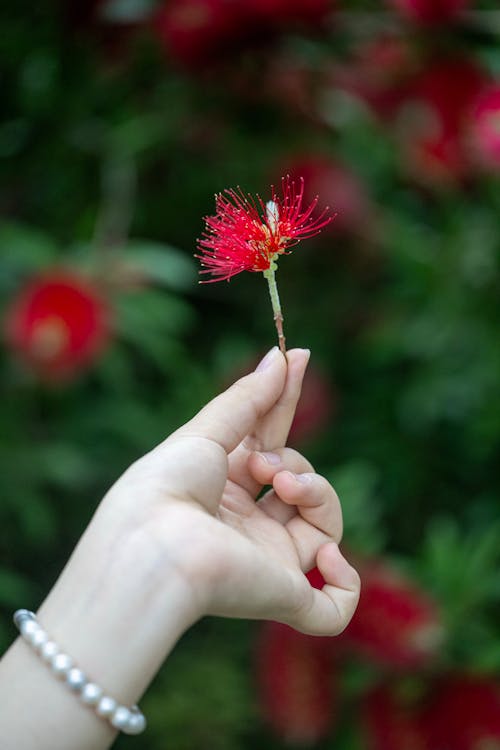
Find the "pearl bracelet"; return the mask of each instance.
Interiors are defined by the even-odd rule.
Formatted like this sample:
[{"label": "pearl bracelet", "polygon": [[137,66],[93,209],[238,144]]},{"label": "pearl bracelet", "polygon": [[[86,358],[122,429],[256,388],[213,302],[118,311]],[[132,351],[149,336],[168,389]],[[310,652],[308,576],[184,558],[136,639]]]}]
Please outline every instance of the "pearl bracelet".
[{"label": "pearl bracelet", "polygon": [[70,690],[77,695],[83,704],[94,709],[98,716],[109,721],[113,727],[126,734],[133,735],[141,733],[146,727],[146,719],[137,706],[128,707],[118,704],[116,700],[105,694],[102,688],[93,682],[89,681],[83,671],[76,666],[70,656],[62,652],[56,643],[49,639],[48,635],[39,624],[34,613],[25,609],[21,609],[14,612],[13,620],[23,638],[50,668],[54,675],[63,681]]}]

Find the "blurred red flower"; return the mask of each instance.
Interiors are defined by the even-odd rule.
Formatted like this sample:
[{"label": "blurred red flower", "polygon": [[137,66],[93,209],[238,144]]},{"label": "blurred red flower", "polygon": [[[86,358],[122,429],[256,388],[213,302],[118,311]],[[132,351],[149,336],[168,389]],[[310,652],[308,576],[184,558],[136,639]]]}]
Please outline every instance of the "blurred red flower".
[{"label": "blurred red flower", "polygon": [[398,114],[398,133],[401,139],[404,158],[413,174],[425,182],[440,182],[453,181],[465,176],[471,166],[466,146],[465,130],[474,103],[485,84],[486,77],[474,61],[463,59],[434,61],[416,77]]},{"label": "blurred red flower", "polygon": [[500,84],[488,88],[480,95],[472,112],[470,131],[470,137],[473,153],[479,163],[487,169],[498,169],[500,165]]},{"label": "blurred red flower", "polygon": [[306,576],[310,584],[313,588],[322,589],[325,584],[325,580],[317,567],[313,567],[306,575]]},{"label": "blurred red flower", "polygon": [[366,750],[439,750],[430,747],[427,740],[427,728],[421,713],[421,708],[419,702],[414,700],[412,696],[405,695],[404,690],[399,690],[393,685],[378,687],[368,693],[363,699],[361,715],[363,731],[366,741]]},{"label": "blurred red flower", "polygon": [[427,25],[442,24],[454,19],[469,5],[471,5],[471,0],[388,0],[388,2],[404,16],[410,20]]},{"label": "blurred red flower", "polygon": [[378,687],[365,696],[362,709],[363,725],[369,750],[477,750],[500,747],[500,685],[489,678],[458,674],[439,679],[427,684],[406,684],[402,681]]},{"label": "blurred red flower", "polygon": [[153,21],[153,28],[173,58],[187,67],[198,69],[203,66],[229,57],[249,45],[261,45],[263,41],[273,38],[276,33],[293,26],[321,26],[332,4],[330,0],[210,0],[172,0],[161,5]]},{"label": "blurred red flower", "polygon": [[390,119],[408,92],[408,85],[417,65],[417,57],[407,39],[386,32],[357,45],[352,56],[346,62],[335,65],[329,78],[332,86],[343,90],[367,103],[376,115],[385,120]]},{"label": "blurred red flower", "polygon": [[438,750],[493,750],[500,747],[500,684],[489,678],[460,675],[455,675],[435,685],[426,719],[430,735],[432,748]]},{"label": "blurred red flower", "polygon": [[284,741],[291,744],[312,744],[318,741],[330,731],[336,720],[337,692],[331,654],[331,639],[304,635],[283,624],[268,621],[262,626],[257,646],[256,661],[258,694],[262,712],[267,721]]},{"label": "blurred red flower", "polygon": [[307,208],[303,209],[304,181],[300,179],[298,191],[295,182],[286,177],[282,181],[282,197],[278,196],[273,187],[271,200],[265,204],[260,197],[247,196],[240,190],[228,189],[216,196],[216,214],[205,218],[205,230],[198,244],[201,255],[196,255],[203,267],[202,274],[212,274],[211,282],[225,280],[243,271],[267,271],[278,257],[301,240],[314,236],[333,219],[327,215],[328,209],[324,209],[317,218],[311,217],[319,201],[316,196]]},{"label": "blurred red flower", "polygon": [[5,320],[5,332],[8,345],[45,380],[55,382],[65,380],[77,374],[94,360],[102,350],[110,335],[110,310],[99,292],[87,279],[74,272],[60,270],[32,279],[18,294],[7,309]]},{"label": "blurred red flower", "polygon": [[362,583],[360,600],[356,613],[344,633],[343,638],[357,653],[377,663],[398,669],[415,669],[428,663],[436,653],[442,639],[442,628],[437,606],[433,600],[412,581],[390,567],[388,563],[376,561],[364,562],[359,568]]},{"label": "blurred red flower", "polygon": [[236,46],[248,29],[242,4],[228,0],[171,0],[160,7],[153,21],[153,28],[173,59],[188,67],[198,68],[228,55]]},{"label": "blurred red flower", "polygon": [[336,211],[335,230],[340,229],[348,232],[357,231],[369,221],[372,210],[366,189],[360,177],[349,168],[336,159],[326,156],[315,154],[306,154],[297,156],[288,162],[283,170],[290,174],[292,179],[302,176],[305,184],[304,197],[306,204],[313,200],[316,195],[321,195],[323,200]]}]

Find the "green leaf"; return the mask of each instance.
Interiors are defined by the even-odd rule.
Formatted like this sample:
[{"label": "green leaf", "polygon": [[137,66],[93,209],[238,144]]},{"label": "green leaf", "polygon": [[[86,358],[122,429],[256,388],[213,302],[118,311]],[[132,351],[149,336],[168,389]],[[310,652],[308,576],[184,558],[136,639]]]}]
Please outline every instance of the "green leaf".
[{"label": "green leaf", "polygon": [[38,547],[42,547],[48,545],[53,545],[55,536],[57,531],[58,521],[55,509],[47,497],[33,490],[28,494],[27,492],[21,503],[17,503],[16,510],[19,520],[20,525],[27,540],[32,544]]},{"label": "green leaf", "polygon": [[456,623],[468,616],[474,616],[478,609],[489,602],[498,595],[498,567],[500,560],[500,524],[493,524],[489,528],[463,533],[453,518],[441,517],[433,520],[429,528],[422,554],[422,573],[427,579],[430,588],[434,590],[443,605],[452,624]]},{"label": "green leaf", "polygon": [[165,134],[165,126],[162,118],[155,114],[144,113],[133,117],[128,117],[122,122],[115,126],[109,134],[109,151],[117,156],[134,157],[143,152],[163,139]]},{"label": "green leaf", "polygon": [[376,468],[368,462],[360,460],[356,460],[335,468],[327,476],[341,499],[343,512],[344,532],[344,538],[349,546],[370,555],[381,550],[384,544],[384,535],[381,528],[380,519],[380,508],[375,496],[375,492],[378,479],[378,473]]},{"label": "green leaf", "polygon": [[178,350],[178,340],[191,324],[193,319],[193,309],[182,299],[163,290],[147,288],[123,295],[116,302],[118,323],[121,336],[128,343],[133,345],[143,356],[148,358],[164,372],[175,370]]},{"label": "green leaf", "polygon": [[37,271],[55,262],[57,258],[57,247],[54,241],[47,235],[41,231],[22,224],[6,221],[0,221],[0,255],[2,259],[2,268],[16,272]]},{"label": "green leaf", "polygon": [[186,290],[194,285],[196,278],[196,271],[193,259],[181,251],[167,244],[144,240],[131,240],[123,252],[123,258],[130,271],[134,272],[155,282],[177,290]]},{"label": "green leaf", "polygon": [[0,567],[0,604],[9,607],[16,607],[28,601],[33,597],[34,587],[32,583],[24,576],[5,567]]},{"label": "green leaf", "polygon": [[59,486],[71,489],[79,489],[89,482],[93,474],[93,467],[85,453],[76,446],[66,442],[58,442],[54,441],[38,447],[37,455],[37,463],[41,476],[46,480]]}]

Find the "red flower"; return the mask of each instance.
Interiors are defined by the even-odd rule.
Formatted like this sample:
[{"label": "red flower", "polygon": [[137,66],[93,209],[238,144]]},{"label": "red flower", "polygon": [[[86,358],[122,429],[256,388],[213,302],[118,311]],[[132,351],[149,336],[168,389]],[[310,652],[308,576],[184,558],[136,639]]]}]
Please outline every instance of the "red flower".
[{"label": "red flower", "polygon": [[5,322],[5,330],[8,343],[43,378],[49,381],[60,381],[71,377],[93,361],[102,349],[109,336],[109,310],[97,290],[85,279],[73,272],[59,271],[33,280],[18,295],[7,310]]},{"label": "red flower", "polygon": [[408,92],[408,85],[418,63],[417,55],[406,39],[387,33],[383,33],[357,45],[351,58],[344,62],[333,66],[330,76],[330,85],[344,90],[367,103],[377,116],[390,122],[395,112]]},{"label": "red flower", "polygon": [[280,737],[291,744],[313,744],[329,732],[336,719],[336,690],[332,668],[330,639],[304,635],[283,624],[268,622],[263,626],[258,643],[257,658],[257,679],[261,709],[266,719]]},{"label": "red flower", "polygon": [[406,695],[404,689],[398,691],[396,686],[382,686],[372,691],[363,699],[362,714],[362,722],[366,743],[367,750],[432,750],[427,741],[427,729],[426,724],[421,714],[421,705],[410,696]]},{"label": "red flower", "polygon": [[464,177],[470,166],[465,141],[466,129],[474,103],[485,82],[485,75],[472,61],[458,59],[439,61],[431,65],[415,78],[411,91],[400,111],[398,125],[404,153],[412,172],[425,182],[442,182]]},{"label": "red flower", "polygon": [[197,69],[238,54],[250,46],[262,46],[263,42],[274,39],[278,33],[291,26],[321,27],[330,10],[331,0],[171,0],[162,5],[155,17],[153,28],[174,59],[186,66]]},{"label": "red flower", "polygon": [[296,158],[288,164],[287,170],[293,179],[296,175],[302,175],[306,186],[305,195],[306,202],[315,195],[320,194],[329,205],[334,205],[337,212],[335,224],[336,228],[347,232],[354,231],[360,231],[369,219],[372,211],[366,189],[360,178],[349,168],[337,160],[317,154],[312,155],[308,154]]},{"label": "red flower", "polygon": [[401,682],[376,688],[364,698],[362,714],[364,730],[367,737],[369,750],[476,750],[500,747],[500,685],[489,678],[460,675],[452,675],[427,685],[423,693],[420,685]]},{"label": "red flower", "polygon": [[203,267],[202,274],[210,274],[214,277],[208,281],[226,280],[243,271],[266,271],[289,248],[301,240],[314,236],[331,221],[332,217],[325,218],[327,208],[315,219],[311,218],[318,201],[318,197],[303,211],[304,180],[300,180],[298,193],[294,182],[287,178],[282,181],[283,197],[278,197],[273,187],[271,200],[265,205],[259,196],[256,201],[250,196],[245,196],[242,191],[229,189],[216,196],[216,214],[205,218],[206,229],[198,244],[201,255],[197,255]]},{"label": "red flower", "polygon": [[470,0],[389,0],[390,4],[394,7],[410,20],[429,25],[445,23],[454,19],[470,4]]},{"label": "red flower", "polygon": [[500,747],[500,685],[491,679],[478,677],[456,676],[436,685],[434,690],[426,719],[431,737],[431,747],[441,750],[476,750]]},{"label": "red flower", "polygon": [[325,584],[325,580],[318,568],[314,566],[306,575],[307,579],[312,587],[318,589],[322,589]]},{"label": "red flower", "polygon": [[398,668],[416,668],[428,662],[436,652],[441,640],[442,630],[436,604],[421,590],[414,583],[390,568],[386,564],[372,563],[361,567],[362,588],[359,605],[355,614],[344,634],[344,639],[358,652],[378,663]]},{"label": "red flower", "polygon": [[248,29],[248,24],[242,22],[242,8],[240,3],[229,0],[173,0],[162,5],[154,20],[154,29],[170,54],[183,65],[194,68],[199,68],[227,56],[238,44]]},{"label": "red flower", "polygon": [[472,114],[471,133],[471,144],[477,158],[484,167],[496,169],[500,166],[500,85],[498,84],[486,90],[479,98]]}]

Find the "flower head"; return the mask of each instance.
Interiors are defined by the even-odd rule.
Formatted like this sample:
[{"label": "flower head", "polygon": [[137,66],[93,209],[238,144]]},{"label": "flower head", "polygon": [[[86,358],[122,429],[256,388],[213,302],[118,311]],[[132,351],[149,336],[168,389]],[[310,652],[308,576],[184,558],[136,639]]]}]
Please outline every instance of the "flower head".
[{"label": "flower head", "polygon": [[95,360],[109,339],[110,332],[109,309],[101,294],[87,279],[72,271],[58,270],[33,279],[20,291],[6,312],[5,329],[7,341],[12,349],[46,381],[58,382],[70,379]]},{"label": "flower head", "polygon": [[389,4],[393,6],[404,16],[409,20],[425,25],[443,24],[452,21],[470,4],[469,0],[390,0]]},{"label": "flower head", "polygon": [[239,189],[228,189],[216,196],[216,214],[205,218],[205,230],[198,244],[200,261],[203,267],[201,273],[213,276],[208,281],[226,280],[243,271],[266,271],[272,268],[278,257],[301,240],[314,236],[334,218],[327,215],[327,207],[316,219],[312,216],[318,201],[317,196],[308,207],[303,210],[304,181],[300,178],[298,191],[295,183],[287,177],[282,180],[282,196],[278,196],[273,187],[271,200],[265,204],[260,197],[247,196]]},{"label": "flower head", "polygon": [[472,113],[470,135],[471,145],[481,166],[491,170],[498,170],[500,163],[500,86],[496,84],[485,89],[478,98]]},{"label": "flower head", "polygon": [[338,690],[331,638],[307,635],[296,631],[289,626],[278,622],[265,622],[261,629],[256,652],[256,683],[259,701],[263,716],[282,740],[289,745],[314,745],[330,731],[337,718]]},{"label": "flower head", "polygon": [[371,661],[397,669],[413,670],[430,662],[434,657],[441,644],[443,635],[443,627],[437,604],[413,581],[402,574],[387,563],[379,560],[372,559],[361,566],[363,589],[357,610],[345,633],[344,641],[358,653],[362,654]]}]

